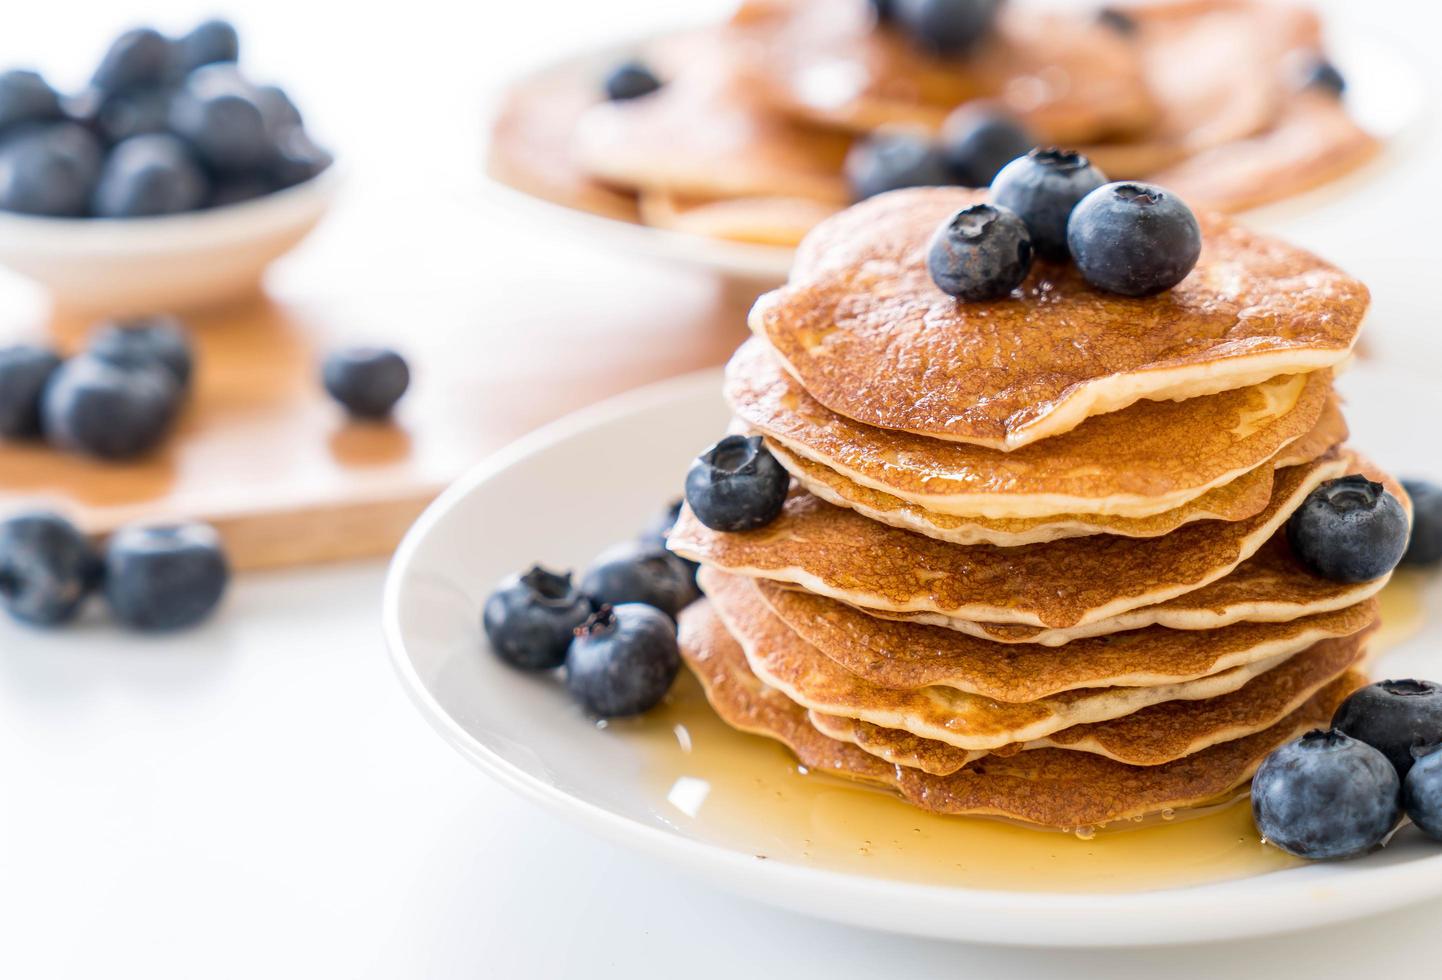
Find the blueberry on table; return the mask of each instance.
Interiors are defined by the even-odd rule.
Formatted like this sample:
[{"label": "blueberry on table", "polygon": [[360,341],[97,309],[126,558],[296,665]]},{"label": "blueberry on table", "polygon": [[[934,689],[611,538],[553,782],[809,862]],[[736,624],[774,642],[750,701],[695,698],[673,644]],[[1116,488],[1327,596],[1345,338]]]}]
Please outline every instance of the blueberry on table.
[{"label": "blueberry on table", "polygon": [[169,631],[194,626],[209,616],[222,599],[230,578],[229,565],[216,530],[203,523],[127,527],[112,535],[105,548],[104,592],[112,614],[125,626],[146,631]]},{"label": "blueberry on table", "polygon": [[151,133],[127,138],[113,148],[106,160],[95,191],[91,209],[94,216],[102,218],[133,218],[181,213],[199,208],[209,195],[208,181],[200,164],[186,144],[174,136],[163,133]]},{"label": "blueberry on table", "polygon": [[1402,559],[1402,564],[1413,566],[1431,566],[1442,562],[1442,486],[1425,481],[1415,480],[1404,480],[1402,484],[1412,502],[1412,525],[1408,547]]},{"label": "blueberry on table", "polygon": [[963,54],[975,46],[989,33],[1000,5],[1000,0],[893,0],[894,18],[919,45],[939,55],[952,56]]},{"label": "blueberry on table", "polygon": [[95,109],[95,126],[108,143],[115,144],[131,137],[151,133],[162,133],[168,131],[171,102],[174,96],[174,89],[162,85],[120,92],[103,98]]},{"label": "blueberry on table", "polygon": [[41,396],[52,375],[60,367],[61,359],[52,349],[35,345],[22,344],[0,347],[0,438],[18,439],[35,437],[41,435],[40,412]]},{"label": "blueberry on table", "polygon": [[991,182],[991,200],[995,204],[1013,211],[1027,226],[1034,249],[1038,255],[1052,261],[1066,261],[1070,256],[1067,239],[1068,221],[1077,204],[1090,193],[1106,183],[1107,179],[1084,155],[1071,151],[1052,148],[1038,148],[1009,162]]},{"label": "blueberry on table", "polygon": [[12,69],[0,73],[0,133],[17,124],[60,120],[64,116],[59,95],[38,73],[30,70]]},{"label": "blueberry on table", "polygon": [[1350,695],[1339,707],[1332,721],[1333,728],[1374,747],[1388,758],[1401,776],[1405,776],[1414,763],[1413,750],[1442,743],[1442,686],[1434,682],[1406,679],[1381,681],[1362,688]]},{"label": "blueberry on table", "polygon": [[891,190],[919,186],[946,186],[954,183],[952,175],[938,146],[927,137],[910,133],[879,133],[857,142],[848,152],[844,162],[844,172],[854,200],[862,200]]},{"label": "blueberry on table", "polygon": [[1341,732],[1314,731],[1277,749],[1263,762],[1254,779],[1251,792],[1254,821],[1265,840],[1293,855],[1314,860],[1343,859],[1361,855],[1381,844],[1397,825],[1401,810],[1399,798],[1401,786],[1396,770],[1380,751]]},{"label": "blueberry on table", "polygon": [[969,187],[987,187],[1006,164],[1026,154],[1038,141],[1030,132],[1009,114],[989,105],[968,105],[953,111],[944,122],[940,139],[940,149],[955,183]]},{"label": "blueberry on table", "polygon": [[578,629],[565,658],[567,688],[573,697],[589,712],[603,719],[644,713],[662,700],[673,683],[681,662],[673,620],[652,606],[641,604],[625,604],[614,607],[604,605]]},{"label": "blueberry on table", "polygon": [[1325,92],[1335,97],[1341,96],[1346,88],[1345,78],[1335,66],[1325,59],[1318,57],[1307,65],[1301,75],[1301,87]]},{"label": "blueberry on table", "polygon": [[189,335],[179,319],[167,314],[103,322],[90,335],[86,348],[88,353],[122,367],[159,365],[168,370],[182,389],[188,389],[192,379],[195,359]]},{"label": "blueberry on table", "polygon": [[1442,840],[1442,753],[1435,745],[1418,751],[1416,760],[1403,781],[1402,803],[1405,814],[1426,834],[1436,840]]},{"label": "blueberry on table", "polygon": [[1357,473],[1326,482],[1311,492],[1287,523],[1287,538],[1294,554],[1313,572],[1333,581],[1352,583],[1371,581],[1389,573],[1398,564],[1407,548],[1410,533],[1407,513],[1399,501],[1380,484]]},{"label": "blueberry on table", "polygon": [[556,574],[536,565],[524,574],[513,575],[502,581],[487,599],[483,609],[482,624],[491,648],[500,659],[514,667],[529,670],[550,670],[563,664],[575,630],[585,622],[594,610],[589,599],[573,586],[570,573]]},{"label": "blueberry on table", "polygon": [[47,438],[58,447],[111,460],[131,459],[156,447],[168,433],[176,414],[182,391],[170,372],[160,365],[121,366],[89,353],[69,359],[55,372],[41,399],[42,427]]},{"label": "blueberry on table", "polygon": [[33,625],[50,626],[62,624],[74,618],[82,604],[100,579],[100,561],[85,536],[68,521],[54,513],[37,512],[16,515],[0,523],[0,605],[16,620]]},{"label": "blueberry on table", "polygon": [[388,349],[369,347],[354,347],[336,351],[326,358],[322,371],[324,387],[352,416],[368,419],[379,419],[388,416],[409,387],[410,375],[407,363],[397,352]]},{"label": "blueberry on table", "polygon": [[82,126],[70,121],[42,125],[12,136],[0,148],[0,210],[52,217],[81,217],[87,215],[102,163],[102,149],[96,137]]},{"label": "blueberry on table", "polygon": [[1032,265],[1033,251],[1029,232],[1024,222],[1009,209],[989,204],[977,204],[957,211],[938,228],[928,247],[927,266],[932,279],[943,292],[967,302],[1001,299],[1023,283]]},{"label": "blueberry on table", "polygon": [[674,619],[681,610],[698,596],[691,571],[678,557],[663,548],[637,541],[619,544],[603,552],[587,570],[581,581],[581,589],[596,605],[607,604],[615,606],[628,603],[641,603],[655,607]]},{"label": "blueberry on table", "polygon": [[230,64],[213,64],[200,68],[191,74],[172,102],[169,123],[173,132],[190,143],[205,164],[218,173],[236,173],[250,171],[268,162],[275,152],[274,144],[252,86]]},{"label": "blueberry on table", "polygon": [[1201,251],[1201,229],[1192,211],[1174,194],[1154,185],[1137,182],[1108,183],[1089,193],[1076,205],[1068,221],[1067,239],[1070,253],[1086,281],[1100,290],[1130,297],[1151,296],[1179,284],[1195,266]]},{"label": "blueberry on table", "polygon": [[160,83],[171,73],[173,64],[173,49],[170,41],[152,28],[135,28],[125,32],[114,40],[92,77],[91,85],[102,92],[113,92]]},{"label": "blueberry on table", "polygon": [[720,531],[741,531],[759,528],[774,521],[780,514],[788,492],[790,479],[787,472],[765,446],[760,436],[728,435],[710,447],[694,460],[685,479],[685,499],[699,521],[708,528]]},{"label": "blueberry on table", "polygon": [[660,80],[648,66],[637,60],[630,60],[614,67],[606,76],[603,84],[606,98],[612,101],[625,101],[646,96],[658,90],[661,86]]},{"label": "blueberry on table", "polygon": [[203,22],[175,42],[174,69],[177,73],[187,73],[205,65],[214,63],[237,62],[239,55],[239,36],[234,26],[224,19],[211,19]]}]

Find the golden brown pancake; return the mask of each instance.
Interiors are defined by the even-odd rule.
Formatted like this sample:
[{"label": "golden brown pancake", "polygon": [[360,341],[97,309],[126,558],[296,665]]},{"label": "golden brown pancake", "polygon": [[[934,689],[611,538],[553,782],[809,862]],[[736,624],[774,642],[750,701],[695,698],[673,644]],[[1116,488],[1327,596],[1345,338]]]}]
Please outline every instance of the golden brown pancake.
[{"label": "golden brown pancake", "polygon": [[833,600],[759,580],[743,580],[794,634],[846,671],[874,685],[905,690],[941,685],[1003,702],[1028,702],[1070,690],[1107,687],[1140,687],[1182,683],[1245,664],[1300,652],[1326,639],[1354,635],[1377,621],[1376,603],[1370,600],[1344,609],[1282,623],[1240,623],[1201,633],[1155,626],[1103,637],[1082,639],[1063,646],[1003,645],[942,628],[876,618]]},{"label": "golden brown pancake", "polygon": [[[993,518],[1029,518],[1087,514],[1144,517],[1169,512],[1272,461],[1285,447],[1318,428],[1331,395],[1327,372],[1277,377],[1263,384],[1180,402],[1140,402],[1124,410],[1095,417],[1067,434],[1009,452],[863,425],[825,408],[779,367],[761,341],[753,339],[740,348],[726,368],[725,394],[737,416],[752,429],[860,485],[939,514]],[[1334,408],[1317,440],[1309,440],[1301,457],[1285,456],[1291,462],[1307,461],[1346,437],[1345,425]],[[1248,514],[1232,510],[1217,515],[1237,519],[1259,512],[1270,495],[1272,462],[1256,478],[1262,499]],[[860,499],[873,511],[889,509],[883,496]],[[995,525],[997,532],[1024,533],[1036,525]],[[851,500],[843,485],[828,483],[834,493]]]},{"label": "golden brown pancake", "polygon": [[651,226],[718,239],[793,248],[818,223],[836,211],[835,204],[798,197],[749,197],[701,199],[680,197],[664,190],[642,190],[639,195],[642,220]]},{"label": "golden brown pancake", "polygon": [[1318,484],[1350,472],[1374,472],[1352,457],[1329,454],[1314,462],[1279,472],[1272,500],[1265,511],[1245,521],[1190,524],[1160,538],[1142,539],[1103,535],[1011,548],[954,545],[886,526],[794,488],[778,518],[763,529],[733,533],[711,531],[685,507],[669,537],[670,548],[687,558],[744,575],[798,584],[813,592],[870,609],[938,613],[953,619],[1066,628],[1112,618],[1134,609],[1167,601],[1220,579],[1258,550]]},{"label": "golden brown pancake", "polygon": [[1334,366],[1347,358],[1369,301],[1365,286],[1311,254],[1214,216],[1202,215],[1203,245],[1198,265],[1182,283],[1158,296],[1135,299],[1106,294],[1087,285],[1073,266],[1038,263],[1017,295],[994,302],[961,303],[940,291],[926,269],[928,239],[949,214],[984,197],[980,192],[954,188],[915,188],[878,195],[823,222],[801,243],[788,285],[760,297],[749,320],[811,397],[838,414],[869,425],[1008,450],[1069,431],[1089,417],[1120,410],[1139,401],[1192,398]]},{"label": "golden brown pancake", "polygon": [[888,763],[850,744],[825,736],[809,723],[805,710],[762,683],[751,673],[739,644],[726,631],[707,602],[697,602],[680,616],[682,654],[720,716],[733,727],[781,741],[810,769],[891,788],[912,804],[937,813],[1003,816],[1044,826],[1077,828],[1206,803],[1246,782],[1265,756],[1277,746],[1311,728],[1326,724],[1343,698],[1367,681],[1351,672],[1326,687],[1285,720],[1258,734],[1222,743],[1164,766],[1131,767],[1091,753],[1052,749],[1022,752],[1010,757],[990,756],[951,776],[940,777]]}]

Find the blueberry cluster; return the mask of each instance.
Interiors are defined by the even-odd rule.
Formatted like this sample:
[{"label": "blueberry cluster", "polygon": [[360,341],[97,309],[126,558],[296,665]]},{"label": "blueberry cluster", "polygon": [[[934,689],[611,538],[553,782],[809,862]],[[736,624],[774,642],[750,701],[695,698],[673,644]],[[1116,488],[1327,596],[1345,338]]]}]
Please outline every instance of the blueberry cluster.
[{"label": "blueberry cluster", "polygon": [[206,524],[182,524],[126,527],[114,533],[100,552],[73,524],[51,512],[33,512],[16,515],[0,523],[0,606],[19,622],[42,627],[60,626],[75,619],[90,594],[101,590],[112,616],[126,627],[147,631],[175,630],[195,625],[210,615],[221,599],[229,581],[229,566],[216,531]]},{"label": "blueberry cluster", "polygon": [[663,542],[680,509],[677,500],[634,540],[616,545],[601,554],[585,572],[578,587],[570,573],[554,573],[539,565],[502,581],[485,603],[481,621],[493,652],[505,662],[522,670],[545,671],[564,667],[566,687],[575,700],[594,716],[609,718],[639,714],[657,705],[668,691],[681,665],[674,617],[699,595],[695,583],[695,566],[666,551]]},{"label": "blueberry cluster", "polygon": [[1256,824],[1265,839],[1289,853],[1314,860],[1344,859],[1361,855],[1386,842],[1405,813],[1425,834],[1442,841],[1442,728],[1442,685],[1430,681],[1388,680],[1359,689],[1340,706],[1328,731],[1314,731],[1276,750],[1263,763],[1252,784],[1252,807]]},{"label": "blueberry cluster", "polygon": [[249,82],[236,66],[240,45],[234,28],[223,20],[212,20],[173,40],[148,27],[128,30],[113,41],[84,92],[66,99],[33,70],[0,72],[0,210],[55,217],[129,218],[171,214],[237,203],[302,183],[326,169],[333,158],[309,137],[298,110],[281,88]]},{"label": "blueberry cluster", "polygon": [[43,437],[56,447],[109,460],[131,459],[150,451],[168,435],[190,390],[195,358],[184,326],[172,316],[155,316],[147,318],[103,323],[94,330],[84,351],[66,360],[47,347],[24,344],[0,348],[0,438],[22,439]]},{"label": "blueberry cluster", "polygon": [[941,56],[958,56],[971,50],[990,32],[1002,0],[870,0],[877,22],[897,28],[921,48]]},{"label": "blueberry cluster", "polygon": [[920,186],[987,186],[1004,166],[1036,145],[1035,137],[1007,113],[987,104],[970,104],[949,114],[938,139],[907,131],[877,133],[855,144],[847,155],[843,169],[854,199],[861,200],[892,190]]},{"label": "blueberry cluster", "polygon": [[941,290],[966,302],[1002,299],[1023,283],[1036,255],[1052,261],[1073,261],[1086,281],[1101,291],[1128,297],[1143,297],[1160,293],[1180,283],[1195,266],[1201,251],[1201,229],[1191,210],[1176,196],[1158,186],[1136,182],[1107,183],[1106,177],[1081,154],[1057,149],[1034,149],[1004,165],[991,184],[991,203],[970,206],[950,216],[934,234],[927,253],[928,272]]}]

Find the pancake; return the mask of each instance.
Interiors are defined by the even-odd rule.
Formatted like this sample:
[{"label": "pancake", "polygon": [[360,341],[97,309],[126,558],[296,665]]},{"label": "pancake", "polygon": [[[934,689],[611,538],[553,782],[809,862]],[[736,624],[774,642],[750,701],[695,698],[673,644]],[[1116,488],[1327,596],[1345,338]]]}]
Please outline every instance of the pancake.
[{"label": "pancake", "polygon": [[712,607],[742,648],[752,670],[760,680],[808,709],[862,720],[970,750],[988,750],[1041,738],[1074,726],[1124,717],[1146,707],[1172,701],[1214,698],[1237,690],[1253,678],[1289,659],[1287,654],[1242,665],[1189,681],[1150,687],[1074,689],[1024,703],[1001,702],[946,686],[903,690],[875,685],[845,670],[802,639],[773,614],[747,580],[703,568],[699,582]]},{"label": "pancake", "polygon": [[1091,753],[1052,749],[1021,752],[1009,757],[988,756],[958,773],[941,777],[886,762],[854,746],[824,735],[809,723],[805,710],[760,682],[751,672],[739,644],[726,631],[707,601],[690,605],[680,616],[681,654],[701,682],[714,709],[731,727],[776,739],[789,747],[808,769],[890,788],[914,805],[936,813],[1001,816],[1049,827],[1080,828],[1211,802],[1246,782],[1270,750],[1308,730],[1326,724],[1341,701],[1367,680],[1353,671],[1327,686],[1282,722],[1254,735],[1226,742],[1166,765],[1146,767],[1128,766]]},{"label": "pancake", "polygon": [[1140,687],[1182,683],[1246,664],[1300,652],[1323,640],[1356,634],[1377,621],[1377,609],[1374,601],[1283,623],[1238,623],[1200,634],[1154,626],[1129,632],[1079,640],[1063,646],[1004,645],[942,628],[875,618],[842,603],[763,581],[750,583],[773,614],[801,639],[844,670],[872,684],[906,691],[941,685],[1003,702],[1024,703],[1078,688]]},{"label": "pancake", "polygon": [[[1067,434],[1008,452],[859,424],[822,406],[777,365],[760,340],[745,343],[728,364],[724,391],[728,401],[742,422],[792,452],[829,468],[860,485],[939,514],[993,518],[1029,518],[1079,514],[1143,517],[1171,511],[1272,461],[1282,449],[1319,427],[1331,396],[1327,372],[1277,377],[1262,384],[1180,402],[1141,402],[1123,410],[1094,418]],[[1312,441],[1298,462],[1313,458],[1345,437],[1345,427],[1334,407],[1318,445]],[[1268,466],[1258,480],[1263,499],[1250,513],[1263,508],[1271,483]],[[874,510],[889,510],[878,497],[864,501]],[[1000,525],[996,531],[1023,533],[1031,528]]]},{"label": "pancake", "polygon": [[[1365,659],[1365,636],[1324,641],[1259,676],[1231,694],[1200,701],[1176,701],[1145,708],[1132,715],[1099,724],[1078,726],[1014,748],[1027,751],[1049,748],[1088,752],[1131,765],[1162,765],[1217,745],[1267,729],[1293,712],[1325,686]],[[865,722],[811,711],[808,718],[822,733],[850,742],[887,761],[938,775],[950,775],[976,759],[979,753]]]},{"label": "pancake", "polygon": [[646,225],[718,239],[793,248],[815,225],[839,209],[833,203],[797,197],[685,198],[662,190],[642,190],[639,195],[641,216]]},{"label": "pancake", "polygon": [[1336,365],[1347,359],[1370,298],[1364,285],[1307,252],[1235,225],[1223,217],[1202,214],[1203,248],[1198,264],[1183,282],[1159,296],[1136,299],[1102,293],[1087,285],[1073,266],[1038,262],[1017,295],[994,302],[961,303],[937,289],[926,270],[925,251],[932,233],[952,211],[983,199],[983,193],[955,188],[912,188],[874,197],[822,222],[802,241],[788,284],[759,298],[750,315],[751,329],[769,342],[783,365],[822,406],[864,424],[1008,450],[1072,430],[1091,416],[1114,412],[1144,400],[1187,399],[1262,383],[1278,375],[1307,373]]},{"label": "pancake", "polygon": [[1269,508],[1245,521],[1190,524],[1160,538],[1142,539],[1103,535],[1009,548],[988,545],[958,546],[886,526],[793,487],[778,519],[758,530],[733,533],[710,531],[685,507],[670,535],[669,548],[687,558],[731,572],[800,585],[813,592],[870,609],[938,613],[952,619],[1051,627],[1072,627],[1104,620],[1190,592],[1223,577],[1265,544],[1316,485],[1354,471],[1373,473],[1353,457],[1331,453],[1314,462],[1280,471]]}]

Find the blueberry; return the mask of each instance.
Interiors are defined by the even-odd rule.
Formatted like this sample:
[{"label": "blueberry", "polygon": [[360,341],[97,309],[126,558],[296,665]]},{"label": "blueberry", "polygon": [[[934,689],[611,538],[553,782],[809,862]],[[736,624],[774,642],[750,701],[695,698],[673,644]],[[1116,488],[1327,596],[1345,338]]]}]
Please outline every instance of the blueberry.
[{"label": "blueberry", "polygon": [[1066,261],[1070,256],[1067,240],[1067,227],[1072,211],[1083,198],[1106,183],[1106,177],[1083,155],[1068,150],[1038,148],[1008,163],[996,176],[991,185],[991,198],[994,203],[1015,212],[1027,226],[1035,250],[1039,256],[1054,261]]},{"label": "blueberry", "polygon": [[[638,540],[642,545],[662,549],[667,548],[667,539],[678,518],[684,502],[684,498],[678,498],[657,514],[638,536]],[[699,567],[699,563],[676,555],[672,555],[687,569],[694,588]]]},{"label": "blueberry", "polygon": [[639,714],[661,702],[679,672],[680,656],[673,622],[659,610],[645,604],[625,604],[614,607],[604,606],[577,631],[565,658],[567,688],[573,697],[590,712],[604,719]]},{"label": "blueberry", "polygon": [[158,364],[168,370],[182,389],[189,389],[194,369],[194,353],[188,333],[178,318],[164,314],[102,323],[88,339],[87,351],[93,355],[122,367],[134,367]]},{"label": "blueberry", "polygon": [[206,202],[206,207],[221,207],[246,202],[266,195],[278,189],[272,179],[265,174],[225,175],[211,182],[211,193]]},{"label": "blueberry", "polygon": [[47,437],[60,448],[87,453],[101,458],[116,460],[133,458],[157,446],[167,434],[176,414],[181,391],[169,371],[159,366],[122,367],[89,353],[69,359],[55,372],[41,399],[42,427]]},{"label": "blueberry", "polygon": [[169,121],[172,130],[190,143],[203,162],[219,173],[242,173],[256,169],[272,159],[275,147],[253,87],[230,64],[212,64],[198,69],[189,76],[172,103]]},{"label": "blueberry", "polygon": [[1403,781],[1402,804],[1406,815],[1426,834],[1434,839],[1442,840],[1442,753],[1434,746],[1419,751],[1416,760]]},{"label": "blueberry", "polygon": [[1346,88],[1345,78],[1335,66],[1326,60],[1318,57],[1307,65],[1301,74],[1301,87],[1306,88],[1314,88],[1334,96],[1341,96]]},{"label": "blueberry", "polygon": [[35,71],[13,69],[0,73],[0,133],[17,124],[60,120],[63,116],[61,100],[55,90]]},{"label": "blueberry", "polygon": [[239,56],[239,36],[233,25],[223,19],[210,19],[202,23],[175,42],[174,69],[179,73],[186,73],[207,64],[237,61]]},{"label": "blueberry", "polygon": [[1194,267],[1201,252],[1201,229],[1192,211],[1172,193],[1154,185],[1135,182],[1108,183],[1087,194],[1073,209],[1067,228],[1068,247],[1084,278],[1093,286],[1107,292],[1133,297],[1150,296],[1179,284]]},{"label": "blueberry", "polygon": [[1098,22],[1120,34],[1129,37],[1135,35],[1139,29],[1139,24],[1132,15],[1120,9],[1113,7],[1103,7],[1097,11],[1096,15]]},{"label": "blueberry", "polygon": [[95,110],[95,125],[99,132],[109,143],[115,144],[136,135],[167,132],[169,125],[169,116],[174,89],[156,86],[124,91],[103,98]]},{"label": "blueberry", "polygon": [[254,88],[254,98],[261,110],[262,116],[268,129],[275,133],[303,125],[303,118],[297,107],[282,88],[274,85],[263,85]]},{"label": "blueberry", "polygon": [[940,149],[956,183],[970,187],[987,187],[1007,164],[1028,152],[1038,142],[1029,131],[1009,115],[991,106],[971,105],[954,110],[947,118],[941,132]]},{"label": "blueberry", "polygon": [[959,55],[974,47],[990,30],[1000,4],[998,0],[894,0],[894,18],[918,44],[940,55]]},{"label": "blueberry", "polygon": [[83,602],[99,581],[100,561],[87,539],[67,520],[53,513],[37,512],[14,516],[0,523],[0,606],[18,621],[41,626],[59,625],[74,618]]},{"label": "blueberry", "polygon": [[1401,777],[1413,766],[1413,749],[1442,742],[1442,686],[1434,682],[1410,680],[1387,680],[1364,687],[1355,692],[1340,705],[1332,721],[1334,728],[1381,751],[1396,768]]},{"label": "blueberry", "polygon": [[387,417],[409,386],[410,375],[407,363],[399,354],[389,349],[366,347],[354,347],[336,351],[327,357],[323,366],[323,386],[352,416],[375,419]]},{"label": "blueberry", "polygon": [[277,188],[285,188],[297,185],[318,175],[333,163],[332,155],[314,142],[302,127],[291,127],[275,137],[275,154],[267,169]]},{"label": "blueberry", "polygon": [[879,133],[856,143],[846,155],[844,171],[854,199],[861,200],[889,191],[914,186],[941,186],[955,183],[938,145],[926,137],[910,133]]},{"label": "blueberry", "polygon": [[957,211],[938,228],[928,247],[927,264],[932,279],[942,291],[964,301],[995,300],[1006,296],[1024,281],[1031,267],[1033,256],[1030,235],[1024,222],[1009,209],[989,204],[977,204]]},{"label": "blueberry", "polygon": [[43,124],[12,136],[0,147],[0,209],[29,214],[59,217],[80,217],[88,213],[91,197],[101,169],[102,151],[98,139],[85,128],[73,122]]},{"label": "blueberry", "polygon": [[1294,554],[1315,573],[1331,580],[1350,583],[1370,581],[1387,574],[1399,563],[1408,545],[1409,533],[1408,517],[1400,502],[1380,484],[1356,474],[1326,482],[1311,492],[1287,523],[1287,537]]},{"label": "blueberry", "polygon": [[1400,817],[1400,781],[1396,771],[1381,752],[1341,732],[1314,731],[1277,749],[1263,762],[1252,785],[1252,808],[1256,825],[1266,840],[1292,855],[1317,860],[1341,859],[1360,855],[1379,845],[1395,827]]},{"label": "blueberry", "polygon": [[113,535],[105,548],[105,595],[114,618],[130,628],[152,631],[173,630],[193,626],[209,616],[223,597],[231,573],[218,533],[207,524],[190,524],[126,527]]},{"label": "blueberry", "polygon": [[664,548],[637,541],[619,544],[603,552],[587,570],[581,581],[581,590],[597,604],[641,603],[655,607],[674,619],[681,609],[698,597],[689,568]]},{"label": "blueberry", "polygon": [[1442,562],[1442,486],[1429,482],[1417,480],[1405,480],[1403,486],[1411,499],[1413,511],[1409,543],[1402,560],[1403,564],[1415,566],[1430,566]]},{"label": "blueberry", "polygon": [[93,197],[92,214],[102,218],[128,218],[167,215],[198,209],[209,195],[208,181],[198,162],[185,143],[170,134],[152,133],[130,137],[113,148],[105,163]]},{"label": "blueberry", "polygon": [[764,445],[760,436],[728,435],[704,451],[691,465],[685,479],[685,498],[698,520],[710,529],[721,531],[740,531],[758,528],[774,521],[781,513],[789,487],[789,475]]},{"label": "blueberry", "polygon": [[614,101],[625,101],[645,96],[658,90],[662,83],[650,68],[638,60],[631,60],[614,67],[604,79],[604,88],[607,99]]},{"label": "blueberry", "polygon": [[869,2],[873,15],[878,23],[884,23],[888,21],[893,17],[894,11],[894,0],[869,0]]},{"label": "blueberry", "polygon": [[123,33],[112,43],[92,77],[91,84],[98,90],[108,93],[160,83],[171,73],[173,62],[172,44],[158,32],[150,28],[136,28]]},{"label": "blueberry", "polygon": [[60,357],[50,349],[34,345],[14,345],[0,348],[0,438],[31,438],[41,434],[40,419],[40,403],[42,394],[49,380],[61,363]]},{"label": "blueberry", "polygon": [[574,633],[594,611],[589,599],[573,586],[570,573],[556,574],[536,565],[523,575],[512,575],[502,581],[486,600],[482,617],[483,627],[493,652],[509,665],[527,670],[550,670],[562,665]]}]

